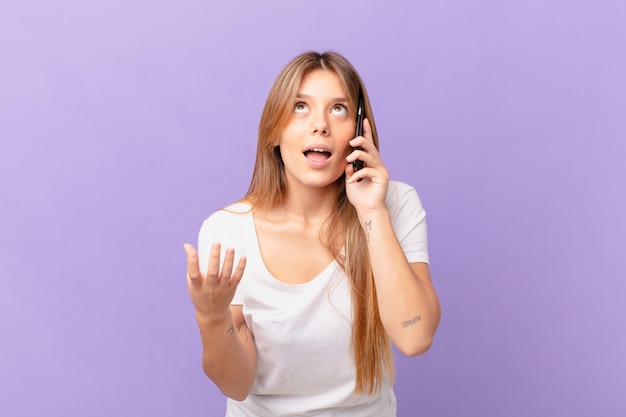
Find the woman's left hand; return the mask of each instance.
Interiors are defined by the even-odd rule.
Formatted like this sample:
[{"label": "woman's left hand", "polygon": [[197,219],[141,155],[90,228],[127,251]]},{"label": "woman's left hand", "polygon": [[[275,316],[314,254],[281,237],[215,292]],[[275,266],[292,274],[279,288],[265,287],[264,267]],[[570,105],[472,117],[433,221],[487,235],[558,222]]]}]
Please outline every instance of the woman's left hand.
[{"label": "woman's left hand", "polygon": [[[373,140],[371,127],[367,118],[363,122],[363,136],[356,137],[349,142],[349,145],[354,148],[362,148],[362,150],[356,149],[348,155],[346,159],[348,163],[345,170],[346,176],[346,192],[349,200],[355,207],[358,213],[362,213],[370,211],[386,210],[385,202],[389,178],[387,170],[381,159],[378,151],[374,145]],[[364,167],[355,173],[352,162],[358,159],[364,162]]]}]

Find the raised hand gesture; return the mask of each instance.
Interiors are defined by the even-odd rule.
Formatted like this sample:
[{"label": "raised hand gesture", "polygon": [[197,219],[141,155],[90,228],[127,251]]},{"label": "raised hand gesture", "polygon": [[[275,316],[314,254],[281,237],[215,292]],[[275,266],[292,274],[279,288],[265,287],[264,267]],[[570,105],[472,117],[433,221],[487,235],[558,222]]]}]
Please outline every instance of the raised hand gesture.
[{"label": "raised hand gesture", "polygon": [[191,244],[187,243],[183,246],[187,254],[187,279],[189,292],[197,313],[207,318],[221,318],[230,313],[229,307],[233,299],[237,287],[242,278],[246,264],[246,257],[240,258],[234,271],[234,249],[230,248],[226,249],[223,265],[220,270],[221,245],[215,242],[211,248],[206,276],[201,273],[199,265],[198,253]]}]

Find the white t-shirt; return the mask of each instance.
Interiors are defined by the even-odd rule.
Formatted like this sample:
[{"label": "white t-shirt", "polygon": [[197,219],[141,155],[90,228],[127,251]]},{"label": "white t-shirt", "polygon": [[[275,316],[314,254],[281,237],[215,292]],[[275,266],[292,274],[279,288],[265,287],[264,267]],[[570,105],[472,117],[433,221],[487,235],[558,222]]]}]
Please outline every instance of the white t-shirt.
[{"label": "white t-shirt", "polygon": [[[244,318],[254,337],[257,350],[257,376],[249,396],[241,402],[227,398],[227,417],[276,417],[309,416],[332,417],[347,416],[370,417],[392,417],[396,415],[396,401],[391,384],[384,385],[381,393],[370,396],[354,394],[355,370],[350,348],[351,340],[352,304],[348,279],[334,260],[314,279],[304,284],[294,285],[286,284],[274,278],[265,267],[258,244],[253,217],[248,205],[239,203],[215,213],[205,220],[200,230],[198,248],[200,265],[206,269],[211,243],[220,242],[223,248],[234,247],[236,257],[247,256],[247,267],[232,304],[242,304]],[[409,262],[428,262],[427,239],[425,213],[416,192],[410,185],[390,180],[386,201],[395,232]]]}]

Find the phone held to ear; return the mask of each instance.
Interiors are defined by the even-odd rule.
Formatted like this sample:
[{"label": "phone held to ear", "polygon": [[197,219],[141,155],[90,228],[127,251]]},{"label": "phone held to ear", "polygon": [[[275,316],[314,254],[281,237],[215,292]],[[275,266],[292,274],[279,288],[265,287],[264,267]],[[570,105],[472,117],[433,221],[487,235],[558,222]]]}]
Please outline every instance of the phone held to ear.
[{"label": "phone held to ear", "polygon": [[[358,101],[357,111],[356,128],[355,137],[362,136],[362,125],[364,117],[365,117],[364,110],[363,95],[362,97],[362,93],[359,97],[359,103]],[[363,168],[364,166],[364,162],[358,159],[352,162],[352,164],[355,172]],[[352,148],[354,149],[363,150],[359,147],[357,148]],[[361,179],[357,180],[361,182]]]}]

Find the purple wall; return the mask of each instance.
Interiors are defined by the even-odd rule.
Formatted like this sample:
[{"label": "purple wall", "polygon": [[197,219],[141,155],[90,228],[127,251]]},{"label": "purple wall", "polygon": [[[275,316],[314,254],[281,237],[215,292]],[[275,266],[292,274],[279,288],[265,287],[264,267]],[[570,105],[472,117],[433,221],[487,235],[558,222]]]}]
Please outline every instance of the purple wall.
[{"label": "purple wall", "polygon": [[211,211],[240,197],[247,187],[254,157],[256,129],[264,99],[275,76],[286,62],[302,51],[334,49],[346,55],[360,71],[369,88],[380,131],[383,157],[393,176],[417,187],[428,213],[432,272],[443,306],[442,324],[430,353],[418,358],[397,357],[399,416],[619,416],[626,414],[626,313],[625,300],[626,190],[626,4],[622,1],[426,1],[400,5],[346,1],[293,2],[107,1],[57,1],[7,0],[0,8],[0,416],[221,416],[224,399],[200,369],[200,342],[184,279],[185,259],[182,242],[195,241],[200,223]]}]

